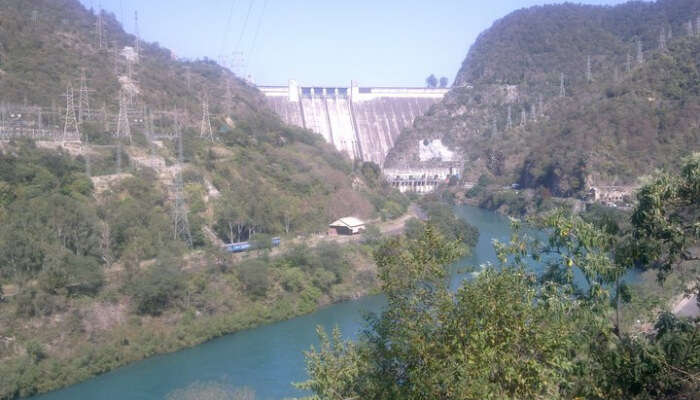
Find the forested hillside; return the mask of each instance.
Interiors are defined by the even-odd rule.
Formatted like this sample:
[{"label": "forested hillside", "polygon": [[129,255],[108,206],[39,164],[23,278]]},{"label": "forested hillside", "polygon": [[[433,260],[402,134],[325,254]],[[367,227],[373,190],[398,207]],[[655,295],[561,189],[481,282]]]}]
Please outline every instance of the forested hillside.
[{"label": "forested hillside", "polygon": [[555,195],[568,196],[579,194],[589,185],[634,184],[639,177],[661,167],[678,167],[678,159],[699,147],[700,123],[697,116],[700,107],[698,66],[700,62],[700,3],[690,0],[662,0],[655,2],[632,2],[612,7],[589,6],[569,4],[535,7],[514,12],[498,21],[480,36],[470,50],[457,77],[455,86],[445,100],[403,134],[388,160],[389,165],[415,165],[417,161],[417,140],[439,138],[459,150],[465,162],[465,177],[474,183],[483,173],[507,184],[516,182],[525,187],[544,187]]},{"label": "forested hillside", "polygon": [[[397,217],[406,210],[408,200],[384,185],[368,168],[356,168],[318,135],[282,124],[265,106],[257,90],[211,60],[181,61],[156,44],[141,42],[135,60],[136,38],[124,32],[113,15],[86,10],[77,0],[10,0],[0,2],[0,259],[0,398],[11,398],[54,389],[144,357],[189,346],[226,333],[312,311],[320,305],[364,294],[376,288],[370,244],[305,246],[304,236],[326,230],[329,222],[348,215],[377,220]],[[265,249],[273,236],[282,236],[283,249],[238,258],[221,251],[224,243],[249,240]],[[75,112],[83,111],[79,125],[81,143],[62,143],[67,88],[73,86]],[[175,226],[175,211],[179,192],[183,201],[177,220],[187,217],[191,239]],[[204,99],[209,106],[212,135],[200,136]],[[22,137],[47,130],[60,133],[57,139]],[[81,103],[79,90],[83,73],[90,104]],[[178,162],[178,132],[182,133],[182,163]],[[119,121],[120,101],[130,129],[124,130],[125,120]],[[96,27],[103,26],[101,47]],[[115,137],[121,123],[122,137]]]}]

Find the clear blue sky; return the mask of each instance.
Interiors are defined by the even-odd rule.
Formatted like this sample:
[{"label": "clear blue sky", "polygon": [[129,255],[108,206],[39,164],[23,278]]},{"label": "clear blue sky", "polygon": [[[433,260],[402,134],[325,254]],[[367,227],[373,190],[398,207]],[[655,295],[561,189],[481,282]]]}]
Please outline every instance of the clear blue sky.
[{"label": "clear blue sky", "polygon": [[[141,37],[147,41],[158,42],[182,57],[219,59],[221,55],[231,56],[235,51],[242,52],[247,65],[245,69],[258,84],[284,84],[289,79],[295,79],[304,84],[333,85],[348,85],[351,79],[365,85],[423,85],[426,76],[431,73],[453,79],[471,45],[479,33],[490,26],[494,21],[519,8],[562,1],[529,0],[307,0],[81,0],[85,5],[113,12],[129,32],[134,32],[134,11],[138,10]],[[587,4],[620,4],[623,0],[587,0]]]}]

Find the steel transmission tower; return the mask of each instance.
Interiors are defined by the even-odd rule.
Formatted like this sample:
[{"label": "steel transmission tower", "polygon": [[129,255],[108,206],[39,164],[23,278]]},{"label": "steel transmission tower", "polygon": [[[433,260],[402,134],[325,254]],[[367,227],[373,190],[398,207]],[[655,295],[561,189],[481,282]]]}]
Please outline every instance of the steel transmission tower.
[{"label": "steel transmission tower", "polygon": [[662,27],[660,31],[659,38],[659,50],[663,50],[662,51],[666,49],[666,38],[665,29]]},{"label": "steel transmission tower", "polygon": [[591,57],[590,54],[587,58],[587,64],[586,77],[588,83],[592,82],[592,72],[591,61]]},{"label": "steel transmission tower", "polygon": [[100,5],[99,10],[97,16],[96,27],[96,31],[97,41],[99,49],[102,49],[104,46],[104,24],[103,20],[102,9]]},{"label": "steel transmission tower", "polygon": [[564,73],[561,73],[560,76],[560,91],[559,96],[561,97],[565,97],[566,93],[564,82],[565,82],[564,79],[565,78]]},{"label": "steel transmission tower", "polygon": [[208,100],[206,95],[202,95],[202,119],[200,127],[200,138],[209,137],[212,143],[214,142],[213,132],[211,123]]},{"label": "steel transmission tower", "polygon": [[65,142],[68,137],[72,137],[76,138],[80,141],[79,125],[76,116],[74,102],[74,93],[72,85],[69,85],[66,94],[66,111],[65,115],[63,136],[62,141]]},{"label": "steel transmission tower", "polygon": [[135,32],[135,47],[136,52],[140,57],[141,48],[140,37],[138,19],[138,11],[134,11]]},{"label": "steel transmission tower", "polygon": [[86,119],[90,119],[91,114],[89,100],[89,93],[90,91],[87,86],[87,82],[86,75],[84,67],[81,73],[79,94],[78,115],[78,121],[82,124]]},{"label": "steel transmission tower", "polygon": [[637,42],[637,63],[639,64],[643,64],[644,61],[642,44],[641,40],[638,39]]},{"label": "steel transmission tower", "polygon": [[119,97],[119,113],[117,121],[117,128],[116,135],[117,139],[121,142],[121,138],[128,137],[130,144],[131,142],[131,136],[130,125],[128,115],[128,110],[126,97],[123,92],[120,92]]},{"label": "steel transmission tower", "polygon": [[628,50],[626,61],[626,68],[627,74],[629,74],[631,73],[632,63],[632,57],[629,51]]},{"label": "steel transmission tower", "polygon": [[512,106],[510,105],[508,105],[507,112],[507,119],[506,130],[508,130],[512,129],[513,124],[512,121]]},{"label": "steel transmission tower", "polygon": [[188,213],[184,198],[184,193],[182,176],[183,160],[183,149],[182,134],[177,117],[175,114],[175,126],[178,144],[178,166],[175,178],[175,183],[174,188],[175,194],[174,217],[174,240],[183,240],[188,247],[192,247],[192,239],[188,217]]},{"label": "steel transmission tower", "polygon": [[155,159],[156,155],[156,151],[154,142],[155,138],[155,126],[153,117],[153,113],[149,109],[146,119],[146,130],[147,136],[149,143],[149,150],[151,158],[151,167],[155,169],[157,163]]}]

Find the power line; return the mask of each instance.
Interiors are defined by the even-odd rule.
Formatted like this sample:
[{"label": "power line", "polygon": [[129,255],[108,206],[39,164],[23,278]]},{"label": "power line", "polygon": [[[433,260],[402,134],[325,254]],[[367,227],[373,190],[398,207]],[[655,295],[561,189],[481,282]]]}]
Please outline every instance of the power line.
[{"label": "power line", "polygon": [[248,52],[248,62],[247,66],[250,66],[253,55],[255,48],[264,17],[267,8],[268,0],[264,0],[262,11],[261,13],[258,22],[251,45]]},{"label": "power line", "polygon": [[233,14],[237,0],[234,0],[231,4],[231,6],[226,24],[225,26],[224,33],[222,36],[222,41],[220,54],[223,54],[225,50],[226,42],[227,41],[230,30]]},{"label": "power line", "polygon": [[237,51],[240,47],[240,45],[244,35],[253,5],[255,1],[256,0],[251,0],[242,26],[238,41],[235,48]]}]

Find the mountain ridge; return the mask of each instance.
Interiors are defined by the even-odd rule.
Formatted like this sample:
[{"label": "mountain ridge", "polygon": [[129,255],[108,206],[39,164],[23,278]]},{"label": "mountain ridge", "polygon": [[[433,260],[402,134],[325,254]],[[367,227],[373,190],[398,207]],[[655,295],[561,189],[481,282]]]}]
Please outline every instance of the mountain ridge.
[{"label": "mountain ridge", "polygon": [[[688,36],[687,22],[695,23],[696,15],[700,15],[700,2],[685,0],[667,0],[654,3],[633,2],[611,7],[566,4],[535,7],[517,11],[496,22],[493,27],[481,34],[466,57],[454,87],[444,100],[400,136],[387,161],[388,166],[417,165],[417,140],[438,139],[457,150],[465,164],[464,177],[473,183],[484,173],[505,183],[517,182],[524,187],[544,187],[557,195],[570,196],[583,194],[589,184],[629,184],[657,168],[675,166],[680,158],[697,146],[697,123],[687,116],[696,110],[698,84],[696,77],[698,64],[696,27]],[[632,151],[638,152],[640,139],[648,155],[637,160],[630,156]],[[637,63],[637,38],[642,43],[643,63]],[[652,97],[654,107],[634,107]],[[666,49],[658,50],[662,29]],[[591,81],[587,75],[587,57],[591,59]],[[562,73],[564,77],[564,97],[560,96]],[[667,67],[669,74],[653,73]],[[668,120],[659,126],[658,118]],[[626,121],[620,128],[615,121]]]}]

